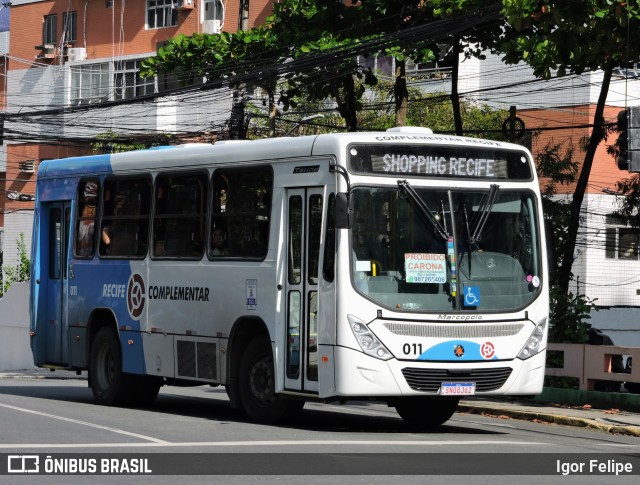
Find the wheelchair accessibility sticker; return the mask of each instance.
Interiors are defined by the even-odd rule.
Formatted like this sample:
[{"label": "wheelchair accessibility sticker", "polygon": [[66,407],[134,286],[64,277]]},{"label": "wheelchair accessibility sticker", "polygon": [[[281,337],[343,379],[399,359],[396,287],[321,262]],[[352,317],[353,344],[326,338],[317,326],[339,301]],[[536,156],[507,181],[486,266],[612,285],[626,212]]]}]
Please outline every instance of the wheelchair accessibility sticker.
[{"label": "wheelchair accessibility sticker", "polygon": [[480,286],[464,286],[464,306],[480,306]]}]

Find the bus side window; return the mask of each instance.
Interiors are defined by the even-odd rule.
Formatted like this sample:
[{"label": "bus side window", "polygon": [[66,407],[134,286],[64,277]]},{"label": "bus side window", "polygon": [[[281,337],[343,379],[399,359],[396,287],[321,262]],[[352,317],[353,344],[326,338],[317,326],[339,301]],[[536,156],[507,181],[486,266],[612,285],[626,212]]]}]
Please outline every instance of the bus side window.
[{"label": "bus side window", "polygon": [[75,238],[75,256],[81,258],[89,258],[93,257],[95,246],[95,241],[97,209],[99,184],[99,180],[88,180],[80,183],[78,190],[78,196]]},{"label": "bus side window", "polygon": [[127,258],[142,258],[146,256],[148,248],[148,236],[151,183],[149,177],[137,178],[113,177],[105,181],[103,193],[103,208],[101,221],[100,250],[100,256]]},{"label": "bus side window", "polygon": [[[212,232],[208,252],[211,258],[231,257],[260,259],[265,257],[268,247],[271,201],[273,186],[273,173],[269,167],[259,167],[251,169],[221,169],[214,172],[212,183],[213,189],[213,200],[212,215],[210,227]],[[214,240],[214,231],[221,231],[225,238],[224,248],[219,247],[219,236]]]},{"label": "bus side window", "polygon": [[207,176],[205,172],[196,174],[161,174],[156,178],[155,191],[155,211],[153,221],[153,256],[158,257],[197,259],[201,258],[204,246],[206,202],[207,198]]}]

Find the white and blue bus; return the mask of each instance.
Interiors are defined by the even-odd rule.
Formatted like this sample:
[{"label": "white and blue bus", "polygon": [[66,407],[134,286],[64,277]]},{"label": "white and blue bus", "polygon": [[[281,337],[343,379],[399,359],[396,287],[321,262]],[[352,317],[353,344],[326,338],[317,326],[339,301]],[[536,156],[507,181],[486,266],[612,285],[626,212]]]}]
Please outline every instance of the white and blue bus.
[{"label": "white and blue bus", "polygon": [[98,403],[105,405],[145,405],[153,402],[162,385],[225,385],[231,403],[254,421],[275,422],[302,408],[304,401],[371,399],[387,402],[412,426],[435,426],[449,420],[463,396],[534,395],[542,391],[548,328],[549,284],[546,242],[539,189],[531,154],[521,146],[495,141],[433,134],[429,129],[403,127],[376,133],[350,133],[182,146],[46,161],[39,165],[32,253],[30,342],[36,366],[88,371],[88,382]]}]

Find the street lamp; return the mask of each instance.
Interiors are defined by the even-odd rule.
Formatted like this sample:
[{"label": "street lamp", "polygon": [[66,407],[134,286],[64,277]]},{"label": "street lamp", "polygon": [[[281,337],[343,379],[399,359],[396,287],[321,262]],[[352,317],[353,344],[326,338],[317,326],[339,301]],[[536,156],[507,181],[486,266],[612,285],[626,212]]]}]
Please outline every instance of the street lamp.
[{"label": "street lamp", "polygon": [[300,119],[285,135],[285,136],[289,136],[292,132],[302,124],[311,120],[319,118],[324,118],[324,114],[318,113],[316,114],[307,116]]}]

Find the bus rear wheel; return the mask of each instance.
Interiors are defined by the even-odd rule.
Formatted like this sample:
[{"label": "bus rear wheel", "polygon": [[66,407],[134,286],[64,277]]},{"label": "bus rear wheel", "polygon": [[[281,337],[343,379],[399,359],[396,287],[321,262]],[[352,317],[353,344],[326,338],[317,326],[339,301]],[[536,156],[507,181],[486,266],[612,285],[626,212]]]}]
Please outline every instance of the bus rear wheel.
[{"label": "bus rear wheel", "polygon": [[450,419],[455,412],[459,402],[459,398],[440,397],[419,397],[415,398],[406,398],[396,403],[395,408],[404,421],[413,427],[420,429],[426,429],[440,426]]},{"label": "bus rear wheel", "polygon": [[134,383],[132,377],[122,372],[122,362],[120,345],[116,333],[108,327],[103,327],[96,334],[92,341],[90,353],[89,378],[91,387],[94,397],[99,404],[108,406],[128,404],[132,400],[134,391]]},{"label": "bus rear wheel", "polygon": [[239,381],[238,388],[241,406],[246,415],[253,421],[270,424],[279,422],[294,415],[302,409],[304,402],[284,398],[275,394],[275,377],[272,353],[270,342],[263,338],[254,338],[245,349],[241,359],[239,370]]}]

